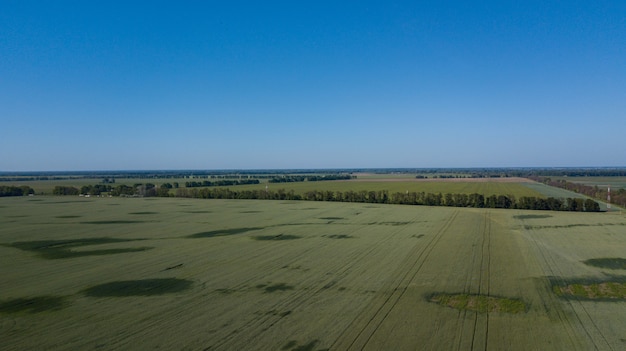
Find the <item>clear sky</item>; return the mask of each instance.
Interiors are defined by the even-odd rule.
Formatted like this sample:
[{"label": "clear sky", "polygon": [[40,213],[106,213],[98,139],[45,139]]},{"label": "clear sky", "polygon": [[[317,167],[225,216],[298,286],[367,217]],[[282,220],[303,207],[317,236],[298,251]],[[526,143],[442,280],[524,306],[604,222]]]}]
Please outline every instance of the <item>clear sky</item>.
[{"label": "clear sky", "polygon": [[89,170],[317,168],[438,167],[626,166],[626,1],[301,1],[50,1],[0,0],[0,171]]}]

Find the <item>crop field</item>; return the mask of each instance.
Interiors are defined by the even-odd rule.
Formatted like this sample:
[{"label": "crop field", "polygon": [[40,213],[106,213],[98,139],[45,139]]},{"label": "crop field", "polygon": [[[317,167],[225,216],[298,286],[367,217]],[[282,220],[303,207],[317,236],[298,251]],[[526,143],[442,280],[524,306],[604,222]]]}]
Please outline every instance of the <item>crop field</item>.
[{"label": "crop field", "polygon": [[[376,175],[345,181],[326,181],[279,183],[267,183],[267,179],[262,179],[261,184],[229,186],[225,188],[236,190],[244,190],[263,189],[267,186],[272,190],[284,189],[301,195],[308,191],[368,191],[386,191],[390,193],[401,192],[450,193],[467,194],[478,193],[486,196],[495,195],[511,195],[517,198],[525,196],[534,197],[545,197],[545,193],[530,186],[534,182],[521,178],[513,178],[439,179],[417,179],[403,175]],[[71,186],[79,188],[83,186],[99,184],[102,179],[64,179],[60,180],[16,181],[1,182],[0,185],[11,185],[15,186],[26,185],[34,189],[37,194],[51,195],[55,186]],[[186,182],[194,179],[178,178],[154,179],[146,178],[142,179],[134,178],[118,178],[112,187],[122,184],[131,186],[138,183],[152,183],[158,186],[164,183],[178,182],[182,188]]]},{"label": "crop field", "polygon": [[0,198],[0,338],[3,350],[45,349],[50,350],[96,349],[101,350],[393,350],[622,350],[626,343],[626,217],[618,213],[579,213],[385,205],[299,201],[205,200],[165,198],[34,197]]},{"label": "crop field", "polygon": [[516,197],[530,196],[533,197],[545,197],[542,193],[527,187],[521,182],[485,181],[457,180],[436,180],[432,179],[426,180],[379,179],[363,180],[355,179],[357,180],[338,181],[297,182],[291,183],[276,183],[238,186],[236,189],[254,189],[265,188],[266,184],[271,190],[284,189],[287,191],[293,190],[296,194],[302,194],[308,191],[314,190],[323,191],[356,191],[381,191],[385,190],[390,193],[394,193],[398,192],[403,193],[407,191],[412,192],[439,193],[452,193],[467,194],[478,193],[486,196],[495,195],[512,195]]},{"label": "crop field", "polygon": [[586,199],[584,198],[588,198],[582,194],[580,194],[575,192],[560,188],[550,186],[542,183],[536,182],[531,182],[527,183],[522,184],[528,188],[538,192],[545,197],[564,198],[581,198]]},{"label": "crop field", "polygon": [[591,186],[598,186],[599,188],[606,189],[610,185],[612,189],[620,189],[618,188],[626,189],[626,177],[552,177],[555,179],[559,179],[575,183],[578,183]]}]

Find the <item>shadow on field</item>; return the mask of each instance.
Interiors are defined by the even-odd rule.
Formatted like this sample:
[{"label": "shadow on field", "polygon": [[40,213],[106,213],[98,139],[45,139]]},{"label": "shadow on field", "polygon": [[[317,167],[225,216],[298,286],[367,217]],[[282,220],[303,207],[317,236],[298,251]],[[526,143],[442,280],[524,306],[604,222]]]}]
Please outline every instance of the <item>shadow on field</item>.
[{"label": "shadow on field", "polygon": [[262,241],[269,241],[288,240],[293,240],[301,238],[300,236],[292,235],[279,234],[277,235],[256,236],[251,237],[253,238],[251,239]]},{"label": "shadow on field", "polygon": [[597,278],[593,277],[589,278],[571,278],[573,279],[554,277],[547,277],[551,284],[553,293],[566,300],[590,301],[605,302],[621,302],[626,301],[626,276],[611,276],[607,279]]},{"label": "shadow on field", "polygon": [[265,229],[264,227],[245,227],[241,228],[237,228],[223,229],[198,233],[187,236],[187,238],[205,238],[214,237],[227,236],[246,233],[246,232],[258,230]]},{"label": "shadow on field", "polygon": [[141,223],[145,223],[146,221],[126,220],[107,220],[105,221],[92,221],[80,222],[80,224],[104,225],[113,224],[128,224]]},{"label": "shadow on field", "polygon": [[519,219],[542,219],[554,217],[552,215],[548,215],[532,214],[525,214],[523,215],[519,215],[513,216],[514,218]]},{"label": "shadow on field", "polygon": [[128,242],[142,240],[144,239],[120,239],[103,237],[101,238],[89,238],[61,240],[51,240],[20,242],[16,242],[9,244],[3,244],[3,246],[11,247],[26,251],[36,252],[41,257],[47,259],[57,259],[72,258],[88,256],[116,254],[120,253],[146,251],[152,247],[121,248],[111,249],[76,251],[71,250],[72,248],[93,245]]},{"label": "shadow on field", "polygon": [[119,281],[102,284],[94,286],[83,291],[86,296],[95,297],[116,297],[139,296],[149,296],[180,292],[191,288],[193,282],[189,280],[169,278],[163,279],[149,279],[141,280]]},{"label": "shadow on field", "polygon": [[23,298],[17,298],[0,302],[0,313],[18,313],[22,312],[29,313],[36,313],[48,311],[60,310],[66,306],[66,298],[59,296],[39,296],[41,297]]},{"label": "shadow on field", "polygon": [[332,239],[347,239],[354,238],[354,236],[343,234],[333,234],[331,235],[322,235],[322,237],[326,237]]},{"label": "shadow on field", "polygon": [[272,293],[278,291],[294,290],[294,287],[286,284],[284,283],[277,283],[272,285],[262,284],[257,285],[256,288],[261,289],[262,289],[267,293]]},{"label": "shadow on field", "polygon": [[[295,340],[290,340],[286,345],[281,348],[282,351],[312,351],[316,348],[315,347],[319,342],[319,340],[314,340],[309,342],[309,343],[301,345],[298,345],[298,342]],[[323,350],[319,350],[317,351],[321,351]]]},{"label": "shadow on field", "polygon": [[598,258],[594,259],[589,259],[582,262],[587,265],[596,267],[600,268],[615,269],[626,269],[626,259],[622,258]]}]

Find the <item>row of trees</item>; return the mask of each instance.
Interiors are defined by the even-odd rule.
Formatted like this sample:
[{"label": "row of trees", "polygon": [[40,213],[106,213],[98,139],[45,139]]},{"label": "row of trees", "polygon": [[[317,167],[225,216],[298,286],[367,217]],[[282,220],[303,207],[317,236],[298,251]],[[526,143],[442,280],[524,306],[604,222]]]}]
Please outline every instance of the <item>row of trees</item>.
[{"label": "row of trees", "polygon": [[80,194],[80,190],[78,188],[70,186],[56,186],[53,190],[53,195],[78,195]]},{"label": "row of trees", "polygon": [[[543,183],[547,185],[575,192],[593,198],[603,201],[607,199],[608,189],[599,187],[596,185],[592,186],[579,183],[569,182],[565,180],[553,180],[548,177],[530,177],[530,179]],[[622,207],[626,207],[626,189],[620,188],[616,189],[612,189],[611,198],[611,203],[615,204]]]},{"label": "row of trees", "polygon": [[311,190],[301,195],[296,193],[292,190],[288,191],[282,189],[274,190],[250,190],[236,191],[225,188],[203,188],[201,189],[178,189],[175,196],[182,197],[213,199],[255,199],[325,201],[352,202],[413,205],[493,208],[568,211],[575,211],[598,212],[600,208],[598,203],[590,199],[585,200],[576,198],[561,199],[551,198],[522,197],[518,199],[512,196],[500,195],[485,196],[481,194],[449,194],[417,192],[395,193],[390,194],[386,191],[347,191],[343,192]]},{"label": "row of trees", "polygon": [[354,179],[357,177],[347,174],[329,174],[325,175],[286,175],[276,176],[268,180],[268,182],[273,183],[286,183],[293,182],[316,181],[341,180],[347,180]]},{"label": "row of trees", "polygon": [[258,184],[261,182],[257,179],[251,179],[233,180],[229,180],[223,179],[225,180],[209,181],[208,180],[202,181],[191,181],[185,182],[185,187],[191,188],[192,187],[200,187],[221,186],[232,186],[239,185]]},{"label": "row of trees", "polygon": [[0,186],[0,197],[17,196],[24,196],[32,194],[34,194],[34,189],[28,186]]},{"label": "row of trees", "polygon": [[[567,211],[600,212],[600,205],[591,199],[572,198],[564,199],[553,198],[523,197],[517,199],[513,196],[501,195],[494,195],[486,196],[477,193],[469,194],[455,193],[397,192],[391,194],[387,191],[333,191],[311,190],[301,194],[297,194],[292,190],[287,191],[283,189],[273,190],[234,190],[216,187],[206,188],[177,188],[174,196],[179,197],[214,199],[246,199],[291,200],[353,202],[391,204],[464,207]],[[114,188],[108,185],[83,186],[80,190],[74,187],[60,186],[54,187],[53,195],[72,195],[85,194],[98,195],[105,191],[114,196],[142,196],[149,197],[153,196],[166,197],[172,196],[170,184],[158,187],[151,183],[130,185],[119,185]]]},{"label": "row of trees", "polygon": [[112,186],[103,184],[97,184],[95,185],[86,185],[81,187],[80,192],[82,194],[99,195],[104,192],[110,192],[112,188]]}]

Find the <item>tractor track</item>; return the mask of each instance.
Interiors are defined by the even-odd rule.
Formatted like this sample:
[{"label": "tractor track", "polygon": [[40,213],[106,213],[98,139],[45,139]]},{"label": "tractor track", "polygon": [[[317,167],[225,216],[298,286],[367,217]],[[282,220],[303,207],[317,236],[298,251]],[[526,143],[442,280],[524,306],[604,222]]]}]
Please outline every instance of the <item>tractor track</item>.
[{"label": "tractor track", "polygon": [[[410,283],[417,274],[443,236],[456,218],[459,212],[457,209],[453,214],[449,216],[445,222],[431,239],[425,246],[419,243],[413,247],[402,264],[398,267],[393,275],[396,278],[389,292],[379,298],[379,302],[374,304],[377,308],[371,313],[372,309],[367,309],[349,325],[339,338],[331,345],[331,349],[350,350],[361,350],[366,348],[372,337],[376,332],[389,314],[394,308],[406,291]],[[351,329],[355,327],[365,319],[367,320],[357,334],[352,339],[348,334]],[[340,342],[346,339],[346,345]]]},{"label": "tractor track", "polygon": [[[382,236],[380,240],[371,246],[366,250],[356,250],[349,259],[343,260],[347,263],[333,269],[333,275],[320,281],[313,276],[298,283],[298,288],[296,292],[292,293],[286,298],[277,300],[277,303],[272,306],[272,309],[279,311],[288,309],[293,310],[304,304],[313,297],[332,286],[337,284],[340,280],[350,275],[355,268],[362,265],[362,261],[366,259],[383,244],[393,239],[393,234],[405,229],[401,227],[388,235]],[[241,330],[245,329],[249,337],[245,339],[244,345],[253,345],[253,339],[263,334],[263,332],[275,325],[280,320],[280,316],[266,315],[265,316],[248,320],[244,325],[240,325],[238,329]],[[229,334],[213,344],[208,349],[219,349],[227,345],[232,346],[232,342],[236,339],[243,341],[240,334]],[[355,228],[350,234],[359,230],[361,228]],[[292,263],[300,259],[300,255]],[[247,286],[247,282],[242,285]],[[332,245],[329,241],[328,245]],[[319,247],[314,249],[319,250]]]},{"label": "tractor track", "polygon": [[[576,299],[575,301],[585,314],[585,319],[589,320],[595,331],[595,333],[586,326],[581,316],[577,311],[572,300],[565,300],[576,319],[577,325],[583,330],[589,341],[595,350],[604,350],[602,349],[614,350],[606,338],[602,333],[593,320],[591,316],[580,300]],[[560,284],[566,285],[566,280],[562,277],[564,276],[557,263],[545,247],[538,242],[535,238],[537,234],[534,229],[526,229],[531,234],[526,236],[538,252],[542,267],[553,279],[558,280]],[[576,338],[576,327],[560,308],[556,308],[558,317],[561,322],[568,326],[568,335],[573,345],[577,345]],[[560,302],[553,292],[549,282],[547,282],[546,290],[550,291],[548,305],[558,305]],[[594,338],[593,334],[599,335],[605,346],[600,347]]]}]

